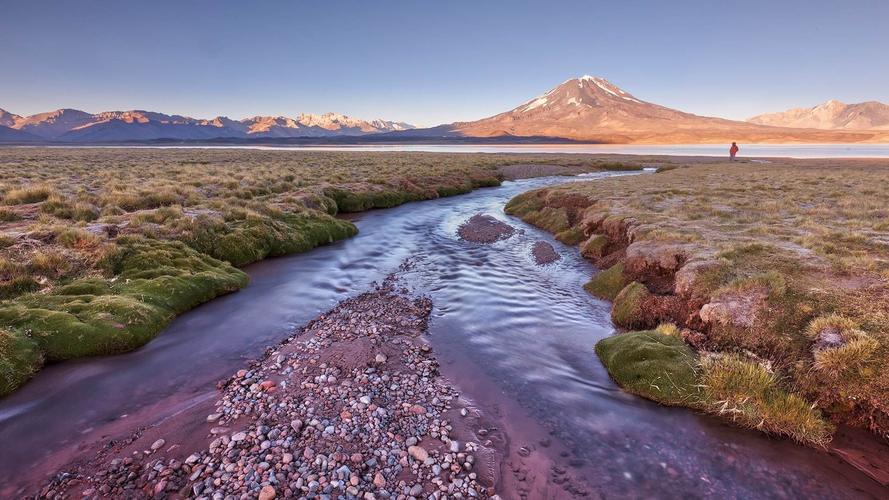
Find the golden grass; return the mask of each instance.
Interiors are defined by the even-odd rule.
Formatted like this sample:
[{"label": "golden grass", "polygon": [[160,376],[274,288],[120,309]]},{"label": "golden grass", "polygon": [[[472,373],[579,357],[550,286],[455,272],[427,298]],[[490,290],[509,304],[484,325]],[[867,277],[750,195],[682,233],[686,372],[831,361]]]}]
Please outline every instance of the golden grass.
[{"label": "golden grass", "polygon": [[812,405],[799,396],[784,389],[775,373],[762,364],[735,354],[720,355],[706,355],[701,360],[700,384],[704,392],[703,403],[707,411],[726,417],[743,426],[757,429],[769,433],[788,436],[801,443],[823,445],[830,440],[833,428]]}]

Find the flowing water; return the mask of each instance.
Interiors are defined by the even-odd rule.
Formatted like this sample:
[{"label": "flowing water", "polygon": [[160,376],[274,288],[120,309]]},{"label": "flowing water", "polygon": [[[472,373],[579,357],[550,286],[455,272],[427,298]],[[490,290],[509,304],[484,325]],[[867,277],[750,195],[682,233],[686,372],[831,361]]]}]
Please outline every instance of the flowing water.
[{"label": "flowing water", "polygon": [[[226,377],[293,330],[347,297],[360,293],[408,260],[414,264],[404,274],[405,282],[431,297],[435,306],[429,338],[441,360],[444,375],[457,383],[465,395],[507,432],[510,450],[522,447],[578,479],[586,491],[608,497],[875,497],[885,494],[874,481],[830,455],[735,428],[686,410],[667,408],[624,394],[612,383],[591,349],[597,340],[612,333],[608,303],[591,298],[580,286],[596,271],[574,248],[557,243],[550,235],[503,214],[502,207],[514,195],[536,187],[570,180],[562,177],[516,181],[464,195],[365,213],[355,219],[360,231],[357,237],[302,254],[264,261],[246,268],[253,280],[247,288],[204,305],[177,318],[165,332],[143,348],[128,354],[49,366],[30,383],[0,403],[0,483],[11,482],[57,450],[90,438],[93,427],[121,422],[163,400],[212,397],[213,382]],[[477,245],[457,240],[456,229],[465,219],[478,212],[489,213],[522,229],[519,234],[492,245]],[[530,246],[539,239],[552,243],[563,259],[546,266],[537,266],[530,255]],[[591,174],[588,178],[616,174]]]}]

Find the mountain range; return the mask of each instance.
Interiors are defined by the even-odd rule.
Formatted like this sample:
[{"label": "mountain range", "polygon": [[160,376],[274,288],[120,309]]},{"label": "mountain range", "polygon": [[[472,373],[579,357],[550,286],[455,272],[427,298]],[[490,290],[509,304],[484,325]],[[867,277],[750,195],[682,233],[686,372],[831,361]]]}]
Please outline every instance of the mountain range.
[{"label": "mountain range", "polygon": [[211,119],[200,119],[140,110],[124,111],[110,111],[93,114],[74,109],[62,109],[23,117],[0,109],[0,140],[19,141],[52,141],[82,143],[133,141],[145,141],[161,139],[189,140],[271,138],[358,136],[376,133],[408,130],[414,127],[408,123],[380,120],[362,120],[335,113],[328,113],[320,115],[301,114],[295,118],[283,116],[257,116],[240,120],[233,120],[222,116]]},{"label": "mountain range", "polygon": [[758,115],[746,120],[751,123],[774,126],[824,129],[867,130],[889,130],[889,105],[874,101],[851,104],[846,104],[837,100],[831,100],[810,108],[795,108],[782,112]]},{"label": "mountain range", "polygon": [[559,137],[582,141],[605,143],[719,143],[742,141],[750,143],[803,142],[857,142],[889,140],[889,134],[878,131],[830,131],[796,127],[782,127],[696,115],[641,100],[603,78],[586,75],[566,81],[549,91],[528,101],[509,111],[476,121],[456,123],[401,133],[401,135],[425,135],[429,137]]},{"label": "mountain range", "polygon": [[357,142],[384,141],[393,142],[475,140],[510,142],[564,140],[604,143],[723,143],[741,141],[746,143],[817,142],[830,143],[889,142],[889,106],[874,101],[847,105],[834,100],[812,108],[762,115],[743,121],[696,115],[642,100],[602,78],[587,75],[571,79],[511,110],[475,121],[452,123],[429,128],[416,128],[406,123],[381,120],[366,121],[334,113],[320,115],[302,114],[295,118],[280,116],[259,116],[238,120],[220,117],[209,120],[144,111],[115,111],[92,114],[72,109],[65,109],[24,117],[0,110],[0,142],[44,142],[93,143],[165,140],[198,141],[242,140],[283,141],[308,138],[320,142],[347,140]]}]

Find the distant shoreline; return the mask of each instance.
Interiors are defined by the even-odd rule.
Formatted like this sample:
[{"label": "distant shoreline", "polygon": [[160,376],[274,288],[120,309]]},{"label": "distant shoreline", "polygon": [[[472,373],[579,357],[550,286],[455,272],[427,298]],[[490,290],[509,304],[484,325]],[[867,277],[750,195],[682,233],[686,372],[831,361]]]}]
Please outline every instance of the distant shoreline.
[{"label": "distant shoreline", "polygon": [[[573,141],[553,142],[519,142],[485,141],[467,142],[443,141],[387,143],[371,142],[344,143],[340,142],[270,143],[239,142],[229,143],[213,141],[185,141],[91,144],[52,143],[0,144],[0,147],[29,148],[116,149],[227,149],[299,151],[408,152],[475,153],[530,153],[626,155],[716,157],[727,157],[727,145],[722,144],[615,144],[585,143]],[[889,144],[864,144],[860,143],[840,144],[823,143],[815,144],[742,144],[740,159],[791,158],[807,159],[828,158],[857,158],[862,159],[889,158]]]}]

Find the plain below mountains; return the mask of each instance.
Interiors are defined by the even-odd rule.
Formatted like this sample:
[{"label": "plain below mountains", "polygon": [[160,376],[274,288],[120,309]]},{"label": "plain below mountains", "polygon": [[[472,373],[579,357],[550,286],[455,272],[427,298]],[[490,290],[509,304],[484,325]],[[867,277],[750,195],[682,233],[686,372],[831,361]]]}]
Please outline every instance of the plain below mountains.
[{"label": "plain below mountains", "polygon": [[218,117],[211,119],[201,119],[140,110],[103,112],[94,114],[74,109],[64,109],[23,117],[0,109],[0,140],[25,142],[44,141],[79,143],[97,143],[159,140],[163,139],[193,141],[221,139],[241,139],[358,136],[384,132],[409,130],[414,127],[407,123],[383,120],[362,120],[335,113],[328,113],[320,115],[302,114],[294,118],[283,116],[257,116],[240,120]]}]

